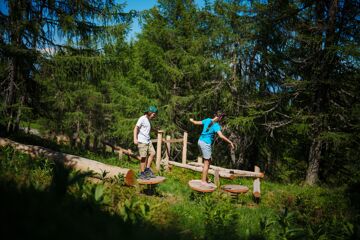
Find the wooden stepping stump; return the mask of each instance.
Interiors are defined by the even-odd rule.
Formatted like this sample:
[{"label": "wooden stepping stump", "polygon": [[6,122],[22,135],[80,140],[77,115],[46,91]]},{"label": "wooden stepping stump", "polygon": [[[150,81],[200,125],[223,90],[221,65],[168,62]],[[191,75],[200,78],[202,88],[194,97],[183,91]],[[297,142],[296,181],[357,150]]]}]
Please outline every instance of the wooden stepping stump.
[{"label": "wooden stepping stump", "polygon": [[156,194],[156,186],[160,183],[164,182],[166,178],[161,176],[156,176],[155,178],[151,178],[147,180],[139,179],[137,179],[138,184],[143,185],[145,185],[147,188],[143,191],[145,194],[152,195]]},{"label": "wooden stepping stump", "polygon": [[211,183],[206,184],[208,185],[203,185],[201,181],[202,180],[190,180],[188,183],[191,189],[192,189],[199,192],[213,192],[217,188],[215,184]]},{"label": "wooden stepping stump", "polygon": [[147,180],[141,179],[137,179],[137,182],[142,185],[153,185],[158,184],[164,182],[166,178],[161,176],[156,176],[155,178],[151,178]]},{"label": "wooden stepping stump", "polygon": [[249,191],[249,188],[245,186],[239,185],[225,185],[221,186],[221,189],[226,192],[230,193],[231,196],[235,197],[239,194],[241,193],[245,193]]}]

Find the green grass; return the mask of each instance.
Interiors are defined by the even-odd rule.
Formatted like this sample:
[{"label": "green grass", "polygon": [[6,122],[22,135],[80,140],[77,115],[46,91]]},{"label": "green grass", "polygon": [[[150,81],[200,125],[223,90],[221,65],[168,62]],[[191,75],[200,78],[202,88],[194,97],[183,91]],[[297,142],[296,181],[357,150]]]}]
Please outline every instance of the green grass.
[{"label": "green grass", "polygon": [[[129,187],[121,185],[115,181],[101,181],[95,185],[85,175],[67,169],[46,159],[31,159],[26,155],[18,153],[10,148],[2,148],[0,154],[0,167],[1,207],[2,217],[7,219],[4,229],[20,238],[24,237],[61,239],[65,238],[116,239],[127,236],[133,239],[147,238],[154,239],[280,239],[354,239],[359,237],[359,209],[353,204],[354,198],[345,186],[336,188],[300,186],[302,185],[274,183],[266,179],[261,182],[262,197],[259,203],[254,202],[252,196],[252,179],[244,178],[232,180],[221,179],[221,184],[241,184],[249,187],[250,191],[235,198],[219,191],[203,194],[192,191],[187,184],[190,179],[200,179],[200,173],[175,167],[169,172],[161,172],[167,180],[158,186],[154,195],[145,195],[143,186]],[[138,171],[139,165],[137,161],[120,160],[115,156],[109,155],[103,156],[88,152],[75,151],[65,146],[53,145],[57,150],[80,155],[109,164],[128,168]],[[13,229],[23,229],[17,232]]]}]

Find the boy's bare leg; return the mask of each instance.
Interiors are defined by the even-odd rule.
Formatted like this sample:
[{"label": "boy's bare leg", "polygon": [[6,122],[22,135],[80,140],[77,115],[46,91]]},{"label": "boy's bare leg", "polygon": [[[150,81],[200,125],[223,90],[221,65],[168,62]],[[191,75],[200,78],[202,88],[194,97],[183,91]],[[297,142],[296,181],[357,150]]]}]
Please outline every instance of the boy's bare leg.
[{"label": "boy's bare leg", "polygon": [[202,177],[201,181],[204,183],[207,183],[208,177],[208,172],[211,159],[204,159],[204,165],[202,173]]},{"label": "boy's bare leg", "polygon": [[140,168],[141,172],[144,172],[145,171],[146,161],[146,157],[142,157],[140,161]]},{"label": "boy's bare leg", "polygon": [[148,168],[152,167],[151,166],[151,164],[154,158],[155,154],[150,154],[148,157],[147,163],[146,166]]}]

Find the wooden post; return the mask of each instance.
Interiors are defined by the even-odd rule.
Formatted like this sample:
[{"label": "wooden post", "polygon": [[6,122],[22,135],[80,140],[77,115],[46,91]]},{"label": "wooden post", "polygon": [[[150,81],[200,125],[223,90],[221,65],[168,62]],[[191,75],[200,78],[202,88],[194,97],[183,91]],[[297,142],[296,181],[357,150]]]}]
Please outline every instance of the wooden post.
[{"label": "wooden post", "polygon": [[[261,195],[260,186],[260,178],[256,178],[254,181],[253,186],[253,195],[256,201],[258,201],[259,200]],[[254,172],[258,173],[260,172],[260,168],[257,166],[255,166],[254,171]]]},{"label": "wooden post", "polygon": [[201,164],[203,163],[203,158],[200,156],[197,157],[197,162]]},{"label": "wooden post", "polygon": [[187,158],[187,145],[188,133],[186,132],[184,132],[183,141],[182,157],[182,163],[185,164],[186,164]]},{"label": "wooden post", "polygon": [[171,138],[168,134],[166,137],[167,142],[166,143],[165,159],[165,168],[168,172],[169,168],[169,164],[171,149],[171,145],[170,140]]},{"label": "wooden post", "polygon": [[162,139],[162,137],[163,131],[158,131],[157,142],[156,160],[156,170],[158,171],[160,170],[161,156]]},{"label": "wooden post", "polygon": [[217,187],[221,186],[220,185],[220,181],[219,170],[217,169],[216,171],[215,169],[214,182]]}]

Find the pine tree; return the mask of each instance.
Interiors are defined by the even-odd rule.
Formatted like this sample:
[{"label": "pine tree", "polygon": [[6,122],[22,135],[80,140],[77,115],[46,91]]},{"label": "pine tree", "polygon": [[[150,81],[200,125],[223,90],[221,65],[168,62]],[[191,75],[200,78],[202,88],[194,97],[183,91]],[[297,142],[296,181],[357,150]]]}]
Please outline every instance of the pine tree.
[{"label": "pine tree", "polygon": [[70,41],[86,44],[99,33],[104,29],[97,22],[111,22],[122,20],[125,16],[121,11],[121,6],[111,1],[97,2],[84,0],[80,1],[35,1],[22,0],[18,1],[7,1],[6,9],[7,13],[1,13],[1,57],[4,71],[1,78],[2,123],[7,125],[7,130],[15,130],[19,127],[19,123],[23,106],[28,106],[32,108],[37,108],[38,96],[38,87],[34,77],[39,68],[38,64],[45,50],[54,51],[64,46],[57,39],[57,35],[64,36]]}]

